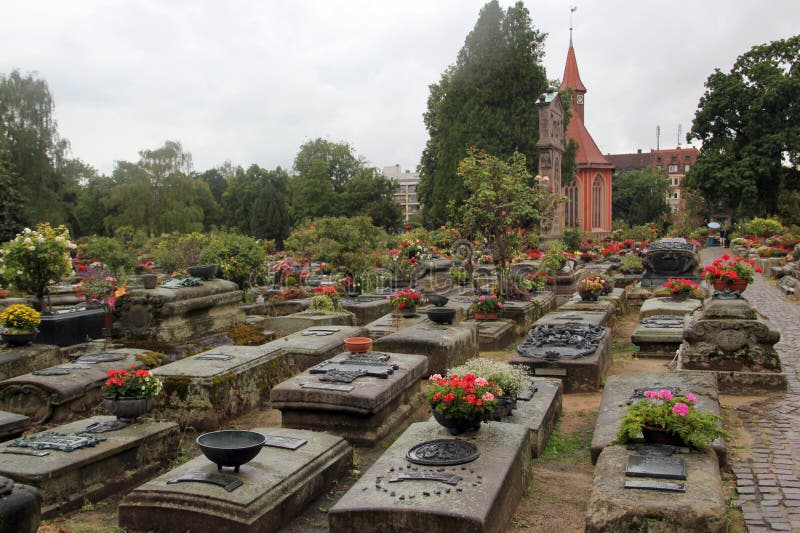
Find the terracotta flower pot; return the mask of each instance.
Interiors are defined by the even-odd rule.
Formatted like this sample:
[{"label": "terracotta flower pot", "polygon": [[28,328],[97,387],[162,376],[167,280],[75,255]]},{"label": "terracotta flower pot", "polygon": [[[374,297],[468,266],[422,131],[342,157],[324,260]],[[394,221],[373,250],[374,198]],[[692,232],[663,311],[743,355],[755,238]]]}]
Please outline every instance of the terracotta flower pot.
[{"label": "terracotta flower pot", "polygon": [[473,311],[473,317],[477,320],[496,320],[498,316],[498,311],[493,312],[489,312]]},{"label": "terracotta flower pot", "polygon": [[346,338],[344,342],[347,349],[352,353],[365,353],[369,351],[372,345],[372,339],[365,337],[353,337],[349,338]]},{"label": "terracotta flower pot", "polygon": [[744,291],[747,287],[749,282],[746,280],[740,279],[733,282],[729,283],[721,279],[715,279],[711,281],[714,288],[715,289],[720,291],[727,290],[735,291],[739,292]]}]

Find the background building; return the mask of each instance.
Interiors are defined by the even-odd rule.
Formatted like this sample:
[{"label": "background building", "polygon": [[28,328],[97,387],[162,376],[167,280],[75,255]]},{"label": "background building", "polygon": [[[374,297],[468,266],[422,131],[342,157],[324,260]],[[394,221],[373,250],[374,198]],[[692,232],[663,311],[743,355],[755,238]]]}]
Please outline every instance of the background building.
[{"label": "background building", "polygon": [[399,164],[392,166],[387,166],[383,168],[383,175],[394,180],[397,184],[397,188],[394,195],[395,199],[403,208],[403,221],[408,222],[411,215],[419,212],[420,206],[416,191],[419,184],[420,178],[419,173],[413,173],[409,170],[402,172]]}]

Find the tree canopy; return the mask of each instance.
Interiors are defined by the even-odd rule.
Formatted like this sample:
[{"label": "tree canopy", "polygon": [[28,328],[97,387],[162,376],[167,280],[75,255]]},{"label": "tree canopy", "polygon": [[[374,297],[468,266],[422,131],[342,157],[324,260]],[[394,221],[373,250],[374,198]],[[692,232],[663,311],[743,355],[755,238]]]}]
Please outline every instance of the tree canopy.
[{"label": "tree canopy", "polygon": [[623,173],[614,176],[612,187],[612,210],[614,214],[614,218],[624,220],[631,226],[653,223],[663,223],[669,214],[669,207],[666,202],[666,195],[669,189],[669,177],[663,168],[648,167],[642,170],[636,170]]},{"label": "tree canopy", "polygon": [[[700,100],[688,138],[703,141],[701,154],[684,182],[702,194],[711,210],[722,210],[737,217],[748,217],[785,212],[797,212],[798,191],[800,187],[800,35],[754,47],[739,57],[729,73],[716,69],[705,82],[706,91]],[[785,220],[797,224],[800,220]]]},{"label": "tree canopy", "polygon": [[443,73],[439,82],[431,86],[424,120],[429,136],[420,164],[421,183],[418,189],[426,223],[430,228],[447,222],[448,204],[452,201],[460,204],[468,194],[457,172],[458,164],[470,146],[474,146],[502,158],[510,157],[515,151],[525,155],[529,171],[535,172],[537,162],[538,116],[537,99],[547,88],[548,83],[541,61],[544,51],[543,44],[546,35],[533,28],[528,11],[520,1],[505,11],[493,0],[482,8],[474,28],[468,35],[455,63]]}]

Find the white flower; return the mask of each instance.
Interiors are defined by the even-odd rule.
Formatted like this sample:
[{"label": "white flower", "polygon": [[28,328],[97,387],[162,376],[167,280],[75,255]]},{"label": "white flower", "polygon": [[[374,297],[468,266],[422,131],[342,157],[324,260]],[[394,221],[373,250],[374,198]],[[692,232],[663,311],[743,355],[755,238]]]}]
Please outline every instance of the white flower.
[{"label": "white flower", "polygon": [[77,247],[77,245],[71,242],[68,242],[67,246],[71,249],[76,249]]},{"label": "white flower", "polygon": [[44,237],[40,235],[37,239],[37,242],[41,243],[45,242],[45,238]]},{"label": "white flower", "polygon": [[36,249],[37,248],[33,245],[32,245],[27,248],[30,251],[35,251]]},{"label": "white flower", "polygon": [[31,233],[31,229],[27,227],[23,229],[23,233]]},{"label": "white flower", "polygon": [[24,245],[25,244],[30,244],[32,242],[31,238],[27,237],[23,240]]},{"label": "white flower", "polygon": [[59,235],[60,236],[56,236],[55,239],[56,242],[62,242],[64,239],[64,237]]},{"label": "white flower", "polygon": [[17,270],[17,275],[23,275],[23,271],[21,270]]}]

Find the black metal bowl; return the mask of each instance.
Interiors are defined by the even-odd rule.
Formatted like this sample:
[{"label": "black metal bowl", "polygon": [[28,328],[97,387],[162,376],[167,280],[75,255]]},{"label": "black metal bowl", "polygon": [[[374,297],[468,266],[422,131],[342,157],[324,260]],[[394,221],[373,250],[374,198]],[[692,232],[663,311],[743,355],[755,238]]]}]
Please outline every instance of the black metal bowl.
[{"label": "black metal bowl", "polygon": [[456,314],[456,309],[448,307],[434,307],[426,311],[428,318],[433,322],[439,324],[452,324]]},{"label": "black metal bowl", "polygon": [[223,466],[234,467],[234,471],[238,472],[240,466],[250,461],[258,455],[265,441],[265,435],[256,432],[239,430],[223,430],[202,434],[195,440],[201,450],[208,459],[217,465],[219,471]]},{"label": "black metal bowl", "polygon": [[200,265],[188,267],[187,270],[190,276],[196,277],[200,278],[204,280],[212,280],[216,278],[217,272],[219,268],[219,264],[208,264],[206,265]]}]

